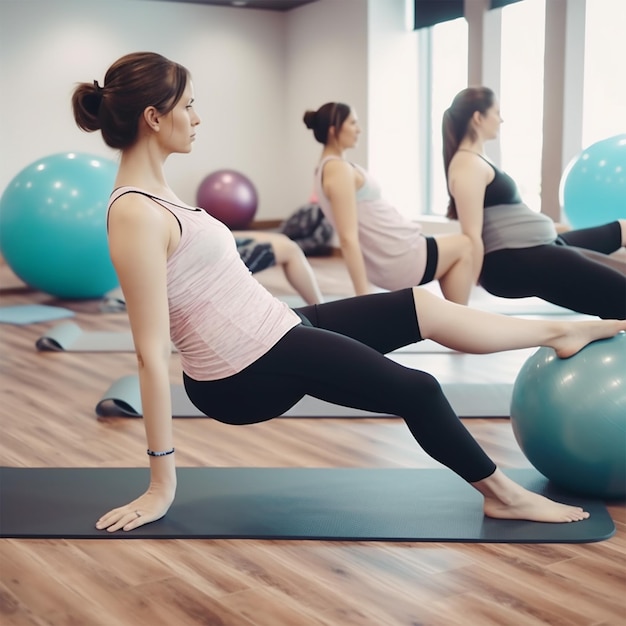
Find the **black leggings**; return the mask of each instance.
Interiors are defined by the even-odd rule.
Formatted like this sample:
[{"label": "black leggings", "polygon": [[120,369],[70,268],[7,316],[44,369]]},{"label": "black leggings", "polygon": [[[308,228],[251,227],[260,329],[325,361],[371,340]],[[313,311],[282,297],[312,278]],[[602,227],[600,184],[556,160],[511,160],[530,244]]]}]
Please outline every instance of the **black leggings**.
[{"label": "black leggings", "polygon": [[536,296],[552,303],[584,314],[595,315],[607,319],[626,319],[626,276],[615,269],[586,257],[578,248],[596,251],[607,255],[618,250],[622,245],[621,225],[617,221],[602,226],[571,231],[562,234],[555,243],[530,248],[498,250],[485,255],[480,283],[487,291],[497,296],[512,298]]},{"label": "black leggings", "polygon": [[370,295],[300,308],[296,310],[304,322],[288,332],[269,352],[238,374],[216,381],[195,381],[184,374],[184,383],[189,398],[200,411],[222,422],[233,424],[255,423],[280,416],[307,394],[337,405],[400,416],[405,420],[414,437],[428,454],[471,483],[486,478],[495,471],[495,466],[461,423],[446,399],[439,384],[430,374],[405,367],[384,356],[388,352],[421,339],[411,289]]}]

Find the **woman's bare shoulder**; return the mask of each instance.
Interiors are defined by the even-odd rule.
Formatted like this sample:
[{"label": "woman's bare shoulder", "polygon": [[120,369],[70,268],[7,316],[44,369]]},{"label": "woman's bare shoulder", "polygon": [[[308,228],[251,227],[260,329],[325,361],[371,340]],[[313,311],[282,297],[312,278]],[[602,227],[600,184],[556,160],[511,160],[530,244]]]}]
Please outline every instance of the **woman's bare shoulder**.
[{"label": "woman's bare shoulder", "polygon": [[476,153],[467,151],[457,151],[453,156],[450,162],[448,170],[448,179],[466,179],[482,181],[489,181],[493,176],[493,167],[480,155]]},{"label": "woman's bare shoulder", "polygon": [[141,219],[158,210],[158,205],[149,195],[144,192],[130,188],[127,190],[123,188],[115,191],[113,195],[118,194],[110,205],[109,210],[110,214],[114,215],[126,216],[133,219]]},{"label": "woman's bare shoulder", "polygon": [[343,158],[335,158],[329,159],[324,163],[323,170],[323,176],[325,181],[336,180],[344,181],[347,180],[354,180],[356,168],[348,161]]}]

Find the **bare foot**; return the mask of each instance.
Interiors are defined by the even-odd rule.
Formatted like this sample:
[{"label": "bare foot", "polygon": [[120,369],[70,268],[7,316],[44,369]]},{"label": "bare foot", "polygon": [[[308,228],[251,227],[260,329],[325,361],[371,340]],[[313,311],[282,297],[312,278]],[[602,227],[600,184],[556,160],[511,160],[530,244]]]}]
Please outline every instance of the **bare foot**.
[{"label": "bare foot", "polygon": [[580,521],[589,518],[590,514],[579,507],[572,506],[559,503],[532,492],[525,490],[517,502],[505,504],[496,499],[485,498],[484,505],[484,512],[486,516],[501,519],[515,519],[539,522],[562,523]]},{"label": "bare foot", "polygon": [[609,338],[616,335],[621,331],[626,331],[626,320],[592,320],[590,321],[567,322],[562,333],[558,336],[549,344],[560,358],[566,358],[571,357],[591,342],[601,339]]},{"label": "bare foot", "polygon": [[484,495],[484,512],[486,516],[501,519],[515,519],[539,522],[562,523],[581,521],[588,518],[590,514],[579,507],[562,504],[527,490],[497,469],[490,477],[471,484]]}]

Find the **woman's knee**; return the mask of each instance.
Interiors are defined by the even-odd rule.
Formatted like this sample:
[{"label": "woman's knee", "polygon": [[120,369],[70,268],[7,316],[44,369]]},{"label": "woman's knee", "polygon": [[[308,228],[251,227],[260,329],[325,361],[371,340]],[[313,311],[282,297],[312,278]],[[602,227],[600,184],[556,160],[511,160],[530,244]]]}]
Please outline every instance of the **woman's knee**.
[{"label": "woman's knee", "polygon": [[410,378],[405,381],[410,391],[414,396],[420,407],[423,407],[434,404],[438,404],[445,396],[441,385],[437,379],[431,374],[427,372],[419,370],[412,370]]},{"label": "woman's knee", "polygon": [[281,237],[272,242],[274,253],[279,263],[286,263],[304,259],[304,253],[300,247],[296,242],[285,236]]},{"label": "woman's knee", "polygon": [[427,397],[439,397],[443,395],[443,390],[440,383],[435,376],[427,372],[419,371],[419,380],[418,382],[421,394],[423,394]]},{"label": "woman's knee", "polygon": [[454,235],[446,235],[436,239],[438,248],[438,253],[439,259],[437,271],[438,276],[445,273],[452,267],[461,264],[471,265],[473,261],[473,248],[472,243],[469,237],[463,234],[456,234]]},{"label": "woman's knee", "polygon": [[418,371],[410,382],[410,388],[405,390],[405,398],[410,398],[410,406],[403,406],[398,413],[410,424],[413,419],[432,419],[446,411],[450,410],[450,406],[442,387],[438,380],[433,376],[426,372]]}]

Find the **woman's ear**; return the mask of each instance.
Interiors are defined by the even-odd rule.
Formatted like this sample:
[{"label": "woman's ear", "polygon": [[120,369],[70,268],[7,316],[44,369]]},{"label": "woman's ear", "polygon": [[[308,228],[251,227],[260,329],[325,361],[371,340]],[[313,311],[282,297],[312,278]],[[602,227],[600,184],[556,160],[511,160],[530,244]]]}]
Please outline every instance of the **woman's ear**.
[{"label": "woman's ear", "polygon": [[160,118],[159,114],[157,110],[154,106],[149,106],[144,110],[143,114],[143,118],[146,123],[148,127],[157,132],[160,130]]},{"label": "woman's ear", "polygon": [[471,119],[475,126],[476,125],[480,125],[480,124],[482,120],[483,116],[480,111],[476,110],[472,115]]}]

